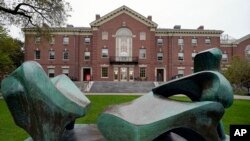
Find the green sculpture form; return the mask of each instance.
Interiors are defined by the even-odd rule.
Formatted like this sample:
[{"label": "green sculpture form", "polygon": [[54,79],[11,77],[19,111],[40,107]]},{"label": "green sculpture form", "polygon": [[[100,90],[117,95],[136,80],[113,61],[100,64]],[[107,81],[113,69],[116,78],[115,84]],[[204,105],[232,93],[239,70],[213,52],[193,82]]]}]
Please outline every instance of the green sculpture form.
[{"label": "green sculpture form", "polygon": [[[110,141],[157,141],[165,141],[174,140],[171,135],[174,134],[190,141],[222,141],[227,140],[222,124],[220,121],[224,113],[224,109],[230,107],[233,102],[233,92],[230,84],[223,75],[218,72],[220,66],[221,52],[218,48],[212,48],[214,49],[207,50],[196,55],[194,62],[194,69],[195,73],[185,77],[170,81],[160,86],[155,88],[147,94],[131,102],[120,105],[116,105],[108,108],[100,116],[98,120],[98,127],[106,139]],[[175,95],[176,94],[183,94],[189,97],[194,102],[181,102],[168,99],[169,96]]]},{"label": "green sculpture form", "polygon": [[65,128],[72,129],[76,118],[80,117],[85,115],[90,102],[74,84],[66,75],[61,75],[54,78],[50,80],[46,73],[43,70],[41,66],[37,63],[32,61],[28,61],[18,68],[6,78],[1,83],[3,96],[6,102],[16,124],[28,132],[31,136],[34,141],[60,141],[65,130]]}]

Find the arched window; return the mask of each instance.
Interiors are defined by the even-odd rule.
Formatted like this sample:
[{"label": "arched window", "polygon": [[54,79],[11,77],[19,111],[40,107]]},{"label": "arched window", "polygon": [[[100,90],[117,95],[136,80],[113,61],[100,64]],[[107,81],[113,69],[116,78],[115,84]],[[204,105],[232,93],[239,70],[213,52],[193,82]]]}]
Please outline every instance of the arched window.
[{"label": "arched window", "polygon": [[132,32],[127,28],[120,28],[116,33],[116,56],[121,57],[132,57]]},{"label": "arched window", "polygon": [[245,50],[245,54],[246,58],[250,59],[250,45],[249,45],[247,46],[246,46]]}]

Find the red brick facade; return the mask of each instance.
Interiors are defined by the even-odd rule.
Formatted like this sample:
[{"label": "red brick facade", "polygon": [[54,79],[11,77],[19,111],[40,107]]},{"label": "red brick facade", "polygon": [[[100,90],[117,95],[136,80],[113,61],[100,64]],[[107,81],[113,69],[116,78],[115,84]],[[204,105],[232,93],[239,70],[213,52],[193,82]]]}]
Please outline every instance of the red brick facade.
[{"label": "red brick facade", "polygon": [[67,74],[73,79],[80,81],[92,80],[97,81],[139,81],[143,80],[152,81],[167,81],[178,75],[187,75],[193,72],[193,62],[192,57],[197,53],[203,50],[215,47],[220,47],[223,52],[227,54],[227,61],[230,60],[233,55],[245,56],[246,46],[250,45],[250,38],[247,36],[238,42],[220,44],[221,30],[207,30],[202,26],[197,29],[183,29],[179,26],[176,26],[172,29],[165,29],[157,28],[157,24],[153,22],[151,15],[147,18],[125,6],[123,6],[101,17],[96,15],[96,20],[89,24],[92,26],[88,28],[68,26],[64,28],[49,28],[50,34],[43,36],[37,35],[33,28],[29,28],[23,29],[25,33],[25,60],[35,60],[41,64],[44,69],[51,77],[63,73]]}]

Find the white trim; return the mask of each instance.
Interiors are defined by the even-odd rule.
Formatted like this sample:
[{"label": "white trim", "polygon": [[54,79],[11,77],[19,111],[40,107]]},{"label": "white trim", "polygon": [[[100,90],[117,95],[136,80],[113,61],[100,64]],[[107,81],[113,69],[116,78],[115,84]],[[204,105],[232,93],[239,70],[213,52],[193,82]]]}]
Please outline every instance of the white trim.
[{"label": "white trim", "polygon": [[48,69],[55,69],[55,66],[49,65],[51,66],[47,66]]},{"label": "white trim", "polygon": [[141,67],[147,67],[147,65],[143,64],[141,64],[137,66]]},{"label": "white trim", "polygon": [[177,67],[177,69],[185,69],[185,67]]},{"label": "white trim", "polygon": [[71,67],[67,66],[61,66],[62,69],[69,69]]}]

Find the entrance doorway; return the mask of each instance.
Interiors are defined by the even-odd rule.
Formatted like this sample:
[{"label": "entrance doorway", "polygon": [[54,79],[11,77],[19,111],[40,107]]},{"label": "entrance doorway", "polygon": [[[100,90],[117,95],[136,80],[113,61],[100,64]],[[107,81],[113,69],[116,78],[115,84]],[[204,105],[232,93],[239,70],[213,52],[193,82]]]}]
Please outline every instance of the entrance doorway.
[{"label": "entrance doorway", "polygon": [[134,81],[134,67],[128,66],[115,66],[114,69],[113,76],[113,80],[116,81]]},{"label": "entrance doorway", "polygon": [[89,68],[83,68],[83,76],[82,74],[83,78],[83,81],[90,81],[91,79],[91,69]]},{"label": "entrance doorway", "polygon": [[121,67],[120,72],[120,77],[121,75],[120,80],[121,81],[127,81],[127,68],[125,67]]},{"label": "entrance doorway", "polygon": [[156,77],[157,81],[164,81],[164,69],[157,69],[157,73],[156,71],[157,76]]}]

